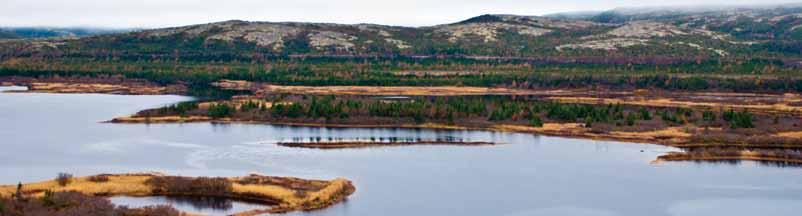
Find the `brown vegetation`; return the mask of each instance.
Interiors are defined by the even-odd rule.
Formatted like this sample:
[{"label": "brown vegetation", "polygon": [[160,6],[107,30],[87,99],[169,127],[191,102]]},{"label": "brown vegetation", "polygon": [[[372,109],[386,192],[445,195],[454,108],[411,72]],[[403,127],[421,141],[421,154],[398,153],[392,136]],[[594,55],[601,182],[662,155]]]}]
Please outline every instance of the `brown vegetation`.
[{"label": "brown vegetation", "polygon": [[19,77],[0,77],[0,83],[26,86],[28,90],[14,91],[9,92],[28,92],[51,93],[93,93],[112,94],[135,95],[153,95],[176,94],[184,94],[188,89],[182,85],[173,85],[163,86],[143,80],[118,77],[99,77],[95,78],[81,77],[47,77],[41,78]]},{"label": "brown vegetation", "polygon": [[548,97],[547,99],[565,103],[600,104],[620,104],[657,107],[675,107],[701,109],[715,110],[734,109],[747,109],[752,112],[768,114],[779,114],[802,115],[802,95],[796,94],[769,94],[747,93],[687,92],[668,92],[658,91],[654,92],[646,91],[637,91],[631,95],[602,95],[594,97],[574,96],[568,96]]},{"label": "brown vegetation", "polygon": [[88,215],[110,215],[133,216],[189,216],[189,214],[183,213],[169,206],[163,205],[138,208],[129,208],[125,206],[116,206],[107,199],[103,197],[94,196],[74,191],[51,192],[47,191],[42,197],[33,197],[24,195],[11,197],[0,197],[0,215],[7,216],[65,216]]},{"label": "brown vegetation", "polygon": [[476,142],[454,141],[447,141],[424,140],[420,141],[411,141],[389,142],[352,141],[345,141],[323,142],[279,142],[277,145],[288,147],[308,148],[323,149],[332,149],[355,148],[380,147],[385,146],[399,146],[422,145],[445,145],[468,146],[480,146],[495,145],[495,143],[489,142]]},{"label": "brown vegetation", "polygon": [[[63,186],[56,180],[21,185],[19,193],[29,197],[44,197],[53,192],[67,192],[72,191],[87,195],[102,196],[154,196],[158,195],[171,196],[175,195],[216,197],[247,200],[272,205],[271,208],[245,212],[241,215],[254,215],[260,213],[275,213],[323,208],[341,202],[356,190],[349,180],[337,179],[329,181],[309,180],[294,178],[253,175],[244,177],[222,178],[166,176],[153,174],[133,174],[111,175],[105,174],[96,176],[74,178],[72,183]],[[0,197],[10,198],[17,192],[17,185],[0,186]],[[99,176],[108,180],[98,180]]]},{"label": "brown vegetation", "polygon": [[[389,99],[354,95],[317,97],[292,94],[276,94],[257,96],[240,96],[228,101],[205,102],[194,105],[184,105],[190,109],[177,108],[145,110],[131,117],[118,118],[111,121],[117,123],[160,123],[202,121],[221,123],[259,123],[301,126],[408,128],[508,131],[580,138],[662,144],[678,147],[729,147],[775,149],[802,149],[800,117],[781,108],[752,113],[752,109],[731,109],[727,107],[740,101],[753,105],[775,101],[785,103],[797,97],[790,95],[777,96],[756,94],[724,93],[671,93],[672,98],[685,95],[683,100],[700,100],[710,106],[681,106],[677,103],[659,103],[638,98],[654,97],[660,94],[646,90],[633,91],[631,96],[621,97],[636,103],[627,103],[621,99],[615,104],[604,104],[605,98],[575,102],[579,104],[589,104],[610,116],[602,121],[570,117],[561,120],[559,115],[577,111],[569,105],[557,105],[558,109],[538,97],[523,97],[499,96],[491,99],[467,96],[429,97],[406,97],[399,99]],[[349,148],[379,146],[396,146],[432,143],[401,142],[397,143],[348,142],[313,143],[279,143],[286,147],[328,148]],[[449,114],[449,104],[460,106],[475,106],[478,100],[484,106],[474,113],[456,112]],[[391,107],[393,103],[405,108],[387,113],[375,113],[369,107]],[[493,114],[513,110],[516,106],[525,108],[510,112],[509,116],[494,120]],[[228,107],[222,112],[211,112],[221,106]],[[282,109],[272,110],[274,104],[282,104]],[[512,108],[505,108],[499,104],[513,104]],[[610,110],[619,110],[617,114],[609,114]],[[313,103],[317,104],[314,110],[310,107]],[[736,121],[734,116],[746,121]],[[603,97],[615,97],[613,93]],[[409,104],[419,106],[410,108]]]},{"label": "brown vegetation", "polygon": [[[213,84],[221,89],[232,90],[251,90],[257,95],[263,95],[280,93],[295,94],[328,95],[358,95],[391,96],[403,95],[410,96],[455,96],[478,95],[537,95],[542,96],[581,95],[585,95],[589,92],[581,89],[571,90],[536,90],[505,88],[483,87],[449,86],[286,86],[235,80],[222,80]],[[615,92],[610,92],[610,94],[615,94]]]},{"label": "brown vegetation", "polygon": [[697,149],[692,149],[682,152],[671,152],[665,155],[659,156],[656,162],[665,161],[718,161],[741,160],[748,160],[766,162],[770,162],[787,164],[802,165],[802,153],[800,150],[778,149],[754,149],[732,148],[701,148]]}]

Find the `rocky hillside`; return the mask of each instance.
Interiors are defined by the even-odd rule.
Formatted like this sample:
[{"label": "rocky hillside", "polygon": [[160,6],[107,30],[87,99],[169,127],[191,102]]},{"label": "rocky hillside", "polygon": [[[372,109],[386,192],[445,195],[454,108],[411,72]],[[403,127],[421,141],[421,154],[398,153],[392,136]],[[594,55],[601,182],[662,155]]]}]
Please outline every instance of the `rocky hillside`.
[{"label": "rocky hillside", "polygon": [[91,36],[105,34],[119,33],[133,31],[129,29],[113,29],[91,28],[57,28],[35,27],[9,27],[7,28],[0,28],[0,39],[12,39],[35,38],[45,38],[66,37],[70,38]]},{"label": "rocky hillside", "polygon": [[441,56],[448,55],[517,58],[635,57],[639,58],[662,57],[691,58],[747,58],[757,57],[791,59],[802,57],[802,7],[765,7],[761,8],[730,8],[703,10],[615,10],[580,16],[551,16],[483,15],[457,23],[417,28],[366,24],[350,25],[323,23],[289,23],[229,21],[171,28],[146,30],[73,39],[59,39],[31,41],[0,41],[0,58],[19,56],[78,56],[130,58],[134,59],[158,57],[208,59],[246,58],[270,56],[302,55],[373,56]]}]

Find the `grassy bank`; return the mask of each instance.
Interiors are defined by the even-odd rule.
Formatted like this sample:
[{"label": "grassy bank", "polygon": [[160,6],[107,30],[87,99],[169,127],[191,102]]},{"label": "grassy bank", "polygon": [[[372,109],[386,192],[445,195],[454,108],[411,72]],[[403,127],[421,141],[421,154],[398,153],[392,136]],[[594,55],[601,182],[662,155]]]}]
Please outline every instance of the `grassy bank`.
[{"label": "grassy bank", "polygon": [[216,197],[245,200],[273,206],[267,209],[260,209],[241,213],[241,215],[255,215],[261,213],[279,213],[292,211],[320,209],[341,202],[355,190],[350,181],[343,179],[337,179],[329,181],[312,180],[284,177],[274,177],[253,175],[242,177],[220,178],[167,176],[152,174],[122,174],[118,175],[101,175],[95,176],[58,178],[54,180],[32,183],[22,184],[19,191],[15,185],[0,186],[0,197],[10,197],[17,193],[30,197],[43,197],[52,192],[76,192],[86,195],[110,197],[108,196],[193,196]]},{"label": "grassy bank", "polygon": [[[772,94],[707,93],[647,91],[599,93],[595,100],[587,99],[588,91],[562,90],[531,95],[477,96],[454,96],[449,92],[442,92],[445,96],[420,96],[388,97],[365,95],[331,95],[317,96],[313,93],[298,91],[294,94],[273,91],[253,96],[239,96],[230,100],[183,103],[162,108],[141,111],[133,116],[116,118],[111,123],[165,123],[198,122],[276,124],[302,126],[454,129],[469,129],[517,132],[580,138],[662,144],[671,146],[703,148],[726,147],[776,149],[802,149],[802,122],[799,95],[789,94],[780,95]],[[557,100],[553,94],[561,94]],[[566,98],[575,98],[568,102]]]},{"label": "grassy bank", "polygon": [[737,161],[746,160],[770,163],[773,163],[779,165],[792,165],[797,166],[802,165],[802,152],[798,149],[794,150],[790,149],[754,149],[732,148],[697,148],[681,152],[672,152],[658,157],[656,162],[665,161]]}]

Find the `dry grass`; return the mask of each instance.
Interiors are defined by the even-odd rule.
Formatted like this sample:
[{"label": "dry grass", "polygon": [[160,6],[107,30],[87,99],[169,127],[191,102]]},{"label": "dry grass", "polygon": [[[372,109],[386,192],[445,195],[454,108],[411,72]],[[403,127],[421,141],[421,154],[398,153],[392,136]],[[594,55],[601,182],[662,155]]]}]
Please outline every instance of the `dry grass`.
[{"label": "dry grass", "polygon": [[246,184],[248,185],[234,183],[233,186],[233,193],[252,193],[269,197],[272,197],[280,200],[295,201],[296,198],[292,195],[295,193],[295,190],[290,189],[278,186],[270,185],[260,185]]},{"label": "dry grass", "polygon": [[[594,104],[594,105],[605,104],[617,104],[643,106],[672,108],[674,107],[691,108],[712,109],[716,110],[723,109],[747,109],[753,112],[772,114],[778,113],[795,114],[802,114],[802,107],[791,105],[800,102],[799,95],[757,95],[755,94],[747,95],[735,93],[730,94],[726,93],[718,93],[714,94],[706,93],[701,93],[697,94],[688,94],[687,96],[716,98],[720,101],[715,102],[711,101],[696,101],[678,100],[674,98],[662,98],[656,97],[652,98],[638,97],[605,98],[589,97],[569,96],[549,97],[547,99],[565,103]],[[774,103],[757,102],[753,102],[742,100],[743,97],[748,97],[765,99],[769,98],[774,99]]]},{"label": "dry grass", "polygon": [[497,125],[493,126],[494,129],[502,131],[523,132],[548,133],[574,133],[578,134],[586,132],[587,130],[582,124],[576,123],[546,123],[541,127],[535,127],[519,125],[511,125],[507,124]]},{"label": "dry grass", "polygon": [[20,92],[62,93],[94,93],[117,94],[149,95],[157,95],[173,93],[176,92],[171,87],[151,86],[142,86],[144,85],[131,86],[115,84],[98,84],[76,83],[43,83],[35,82],[27,85],[29,90]]},{"label": "dry grass", "polygon": [[666,143],[670,144],[677,143],[685,143],[691,138],[692,134],[688,132],[683,127],[673,127],[650,131],[636,132],[613,131],[605,132],[595,132],[591,129],[585,128],[583,124],[577,123],[547,123],[540,127],[534,127],[518,125],[497,125],[493,126],[494,130],[504,131],[537,133],[541,134],[572,137],[576,137],[605,140],[617,140],[642,141],[656,143]]},{"label": "dry grass", "polygon": [[[72,182],[65,186],[60,186],[56,180],[51,180],[40,182],[25,184],[23,186],[24,192],[36,196],[42,196],[46,190],[57,191],[77,191],[85,194],[96,195],[111,194],[115,195],[138,196],[145,196],[151,194],[151,187],[145,184],[145,181],[151,178],[151,175],[147,174],[138,175],[134,174],[131,175],[114,175],[108,176],[110,181],[102,182],[96,182],[90,181],[89,177],[81,177],[73,178]],[[16,191],[16,185],[8,185],[4,186],[0,186],[0,196],[9,196]]]},{"label": "dry grass", "polygon": [[676,141],[686,140],[692,136],[685,128],[681,127],[670,127],[664,129],[642,132],[630,132],[614,131],[609,133],[615,137],[629,139],[650,139],[657,140],[676,139]]},{"label": "dry grass", "polygon": [[532,94],[532,91],[502,88],[468,87],[447,86],[425,87],[403,86],[391,86],[387,87],[383,86],[291,86],[263,85],[259,92],[280,93],[309,94],[324,95],[383,95],[387,96],[398,95],[421,96],[450,96],[473,95],[521,95]]},{"label": "dry grass", "polygon": [[671,152],[665,155],[660,156],[653,163],[658,163],[662,161],[716,161],[739,160],[746,160],[770,162],[778,162],[790,164],[802,164],[802,153],[798,150],[774,149],[757,149],[753,150],[733,148],[700,148],[682,152]]},{"label": "dry grass", "polygon": [[[300,210],[309,210],[323,208],[341,201],[353,192],[354,188],[350,181],[340,178],[330,181],[308,180],[294,178],[274,177],[252,175],[251,178],[267,179],[262,182],[242,182],[243,177],[226,178],[222,181],[232,182],[230,194],[194,194],[201,196],[222,196],[235,199],[239,198],[253,200],[263,200],[269,204],[279,204],[269,209],[257,210],[253,212],[284,212]],[[106,175],[109,181],[101,182],[91,181],[91,177],[83,177],[73,178],[72,182],[65,186],[60,186],[56,180],[24,184],[22,188],[24,193],[33,196],[40,197],[44,195],[45,191],[74,191],[89,195],[110,196],[140,196],[165,195],[171,195],[169,190],[156,192],[149,182],[149,180],[163,177],[158,175],[146,174],[126,174],[122,175]],[[0,187],[0,196],[9,197],[16,192],[17,185],[5,185]],[[189,180],[198,179],[190,177],[173,177]],[[286,184],[273,184],[276,182],[286,182]]]},{"label": "dry grass", "polygon": [[791,138],[802,139],[802,131],[795,131],[791,132],[781,132],[777,134],[777,136],[782,137]]},{"label": "dry grass", "polygon": [[204,116],[171,116],[149,117],[136,117],[131,116],[127,117],[121,117],[115,118],[109,121],[113,123],[177,123],[196,122],[200,122],[211,121],[212,118]]}]

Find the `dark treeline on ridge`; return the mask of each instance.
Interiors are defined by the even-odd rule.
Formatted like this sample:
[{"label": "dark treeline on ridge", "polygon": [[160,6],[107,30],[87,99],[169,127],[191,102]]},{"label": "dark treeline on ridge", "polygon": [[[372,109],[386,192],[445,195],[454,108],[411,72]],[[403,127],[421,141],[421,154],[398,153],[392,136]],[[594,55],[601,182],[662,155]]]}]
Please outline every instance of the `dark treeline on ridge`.
[{"label": "dark treeline on ridge", "polygon": [[283,85],[305,85],[316,86],[339,85],[384,86],[390,85],[403,86],[464,86],[505,87],[529,89],[536,88],[559,88],[598,87],[618,89],[651,88],[671,90],[713,90],[743,92],[781,92],[802,91],[802,80],[798,70],[787,66],[781,61],[757,60],[735,61],[731,62],[707,61],[666,65],[640,64],[621,64],[541,63],[519,60],[431,59],[412,59],[408,58],[394,59],[372,58],[359,59],[311,58],[288,58],[248,62],[232,61],[138,61],[74,59],[44,60],[23,59],[0,64],[0,76],[20,76],[33,77],[60,76],[64,77],[77,76],[97,77],[118,75],[130,78],[140,78],[161,84],[183,83],[200,88],[208,88],[210,83],[224,79],[260,82]]}]

